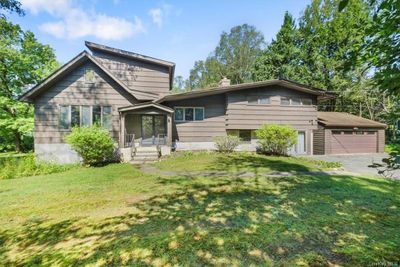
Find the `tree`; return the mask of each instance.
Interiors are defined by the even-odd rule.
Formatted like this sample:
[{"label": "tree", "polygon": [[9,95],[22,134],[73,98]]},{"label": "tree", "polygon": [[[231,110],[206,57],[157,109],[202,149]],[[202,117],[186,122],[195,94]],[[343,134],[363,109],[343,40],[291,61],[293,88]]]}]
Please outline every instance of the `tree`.
[{"label": "tree", "polygon": [[232,28],[229,33],[225,32],[221,34],[220,40],[218,45],[215,49],[205,61],[196,61],[194,67],[191,71],[189,80],[191,89],[202,88],[217,85],[221,78],[226,77],[230,79],[233,85],[253,80],[252,79],[251,74],[251,69],[255,61],[261,52],[264,45],[264,36],[255,27],[247,24],[243,24]]},{"label": "tree", "polygon": [[[21,8],[21,4],[19,1],[13,0],[0,0],[0,11],[3,10],[10,12],[15,12],[20,15],[24,15],[25,14],[23,9]],[[0,13],[0,17],[4,17],[6,16],[2,13]]]},{"label": "tree", "polygon": [[7,140],[14,139],[14,147],[17,152],[23,150],[22,144],[23,140],[31,135],[33,127],[33,107],[29,104],[18,101],[18,97],[31,86],[37,83],[50,74],[58,65],[53,51],[48,45],[44,45],[38,42],[32,32],[28,31],[24,32],[20,27],[9,22],[3,17],[0,20],[0,111],[0,128],[2,128],[2,140]]},{"label": "tree", "polygon": [[179,75],[174,77],[173,87],[172,91],[177,93],[186,91],[187,89],[188,91],[189,84],[187,83],[189,83],[187,79],[186,80],[181,76]]},{"label": "tree", "polygon": [[293,17],[286,11],[283,24],[277,35],[262,53],[257,59],[253,67],[252,72],[253,80],[257,81],[280,78],[285,78],[301,82],[303,77],[304,67],[301,63],[300,54],[300,36]]}]

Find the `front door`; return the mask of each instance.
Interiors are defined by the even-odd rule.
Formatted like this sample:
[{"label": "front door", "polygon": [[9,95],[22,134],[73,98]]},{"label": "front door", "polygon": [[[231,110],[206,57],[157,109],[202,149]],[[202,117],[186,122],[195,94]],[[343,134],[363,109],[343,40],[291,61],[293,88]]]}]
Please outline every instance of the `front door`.
[{"label": "front door", "polygon": [[162,144],[165,142],[166,130],[166,122],[165,115],[142,115],[141,117],[142,135],[142,145],[149,145]]},{"label": "front door", "polygon": [[296,149],[296,153],[299,154],[305,154],[306,152],[306,143],[305,132],[301,131],[299,131],[298,134]]}]

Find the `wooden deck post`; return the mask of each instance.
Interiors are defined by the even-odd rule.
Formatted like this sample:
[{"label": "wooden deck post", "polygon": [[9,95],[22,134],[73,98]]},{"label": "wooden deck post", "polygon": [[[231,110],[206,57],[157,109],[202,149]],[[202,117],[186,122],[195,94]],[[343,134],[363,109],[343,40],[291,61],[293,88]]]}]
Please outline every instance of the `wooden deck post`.
[{"label": "wooden deck post", "polygon": [[120,148],[124,148],[125,144],[125,113],[120,113],[120,133],[119,146]]}]

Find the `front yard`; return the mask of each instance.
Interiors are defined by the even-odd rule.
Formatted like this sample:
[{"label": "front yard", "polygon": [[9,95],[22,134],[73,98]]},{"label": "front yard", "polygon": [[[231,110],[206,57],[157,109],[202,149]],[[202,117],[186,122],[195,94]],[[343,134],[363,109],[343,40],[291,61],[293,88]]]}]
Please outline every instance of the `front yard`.
[{"label": "front yard", "polygon": [[[400,261],[400,183],[379,178],[330,175],[306,175],[275,178],[260,176],[238,178],[234,175],[225,177],[176,176],[163,176],[146,174],[128,164],[114,164],[100,168],[77,168],[62,173],[0,181],[0,262],[5,265],[91,265],[102,266],[139,265],[162,266],[225,265],[229,266],[268,265],[336,265],[360,266],[387,261],[396,262]],[[236,154],[229,156],[214,154],[178,154],[155,165],[163,169],[180,170],[213,170],[218,169],[262,171],[302,171],[321,170],[331,166],[307,160],[287,158],[271,158],[250,154],[246,155]]]}]

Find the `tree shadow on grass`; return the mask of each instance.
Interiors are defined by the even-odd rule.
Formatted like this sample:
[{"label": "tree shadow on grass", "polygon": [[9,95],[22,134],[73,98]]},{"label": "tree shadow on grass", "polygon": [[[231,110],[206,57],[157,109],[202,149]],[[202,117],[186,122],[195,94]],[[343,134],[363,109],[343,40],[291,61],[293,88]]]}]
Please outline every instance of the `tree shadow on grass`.
[{"label": "tree shadow on grass", "polygon": [[331,264],[362,265],[383,260],[399,261],[400,235],[397,228],[400,223],[400,201],[398,192],[399,186],[392,182],[345,176],[314,176],[291,177],[247,177],[238,179],[227,177],[208,179],[192,176],[190,183],[176,177],[159,177],[161,183],[179,183],[177,192],[158,196],[132,205],[135,211],[128,214],[96,221],[82,218],[76,218],[55,223],[50,221],[32,221],[18,229],[0,232],[0,260],[7,265],[79,265],[94,264],[102,266],[143,265],[161,266],[179,264],[184,266],[203,265],[297,265],[303,263],[310,265],[327,265]]},{"label": "tree shadow on grass", "polygon": [[258,173],[267,171],[272,172],[304,172],[311,171],[311,169],[304,165],[289,161],[290,157],[274,157],[274,158],[256,154],[252,153],[232,153],[230,154],[225,154],[218,157],[215,163],[211,165],[210,170],[227,170],[237,172],[245,170],[256,173]]}]

